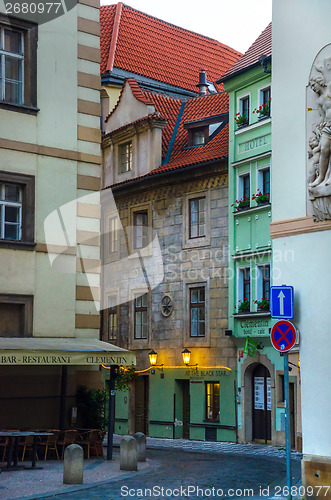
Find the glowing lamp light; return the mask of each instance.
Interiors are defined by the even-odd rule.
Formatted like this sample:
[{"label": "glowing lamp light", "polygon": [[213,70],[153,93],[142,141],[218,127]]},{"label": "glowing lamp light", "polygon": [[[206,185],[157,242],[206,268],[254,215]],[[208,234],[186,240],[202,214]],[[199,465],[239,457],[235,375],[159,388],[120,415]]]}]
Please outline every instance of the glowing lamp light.
[{"label": "glowing lamp light", "polygon": [[149,354],[150,365],[153,366],[155,366],[157,361],[157,351],[156,353],[153,349]]},{"label": "glowing lamp light", "polygon": [[182,352],[183,361],[185,365],[188,365],[190,363],[190,359],[191,351],[186,348]]}]

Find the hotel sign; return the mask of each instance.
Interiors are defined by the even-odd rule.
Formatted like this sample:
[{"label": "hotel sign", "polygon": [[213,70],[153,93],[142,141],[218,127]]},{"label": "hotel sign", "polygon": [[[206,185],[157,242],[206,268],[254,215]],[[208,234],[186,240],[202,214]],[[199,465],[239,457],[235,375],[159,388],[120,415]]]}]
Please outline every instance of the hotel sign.
[{"label": "hotel sign", "polygon": [[253,319],[241,320],[237,322],[236,329],[238,329],[238,333],[244,336],[251,335],[269,335],[269,319],[262,318],[260,319]]},{"label": "hotel sign", "polygon": [[264,146],[270,145],[271,143],[271,138],[270,134],[255,138],[251,140],[245,142],[238,145],[238,153],[240,154],[252,151]]}]

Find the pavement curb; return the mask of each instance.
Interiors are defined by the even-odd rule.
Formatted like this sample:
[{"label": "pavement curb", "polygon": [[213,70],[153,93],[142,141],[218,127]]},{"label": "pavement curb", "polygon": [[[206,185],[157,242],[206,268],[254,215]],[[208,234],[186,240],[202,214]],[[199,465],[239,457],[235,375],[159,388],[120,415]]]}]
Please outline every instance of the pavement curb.
[{"label": "pavement curb", "polygon": [[146,462],[149,462],[149,466],[141,470],[129,472],[118,477],[111,478],[104,480],[84,485],[76,485],[69,487],[64,490],[60,491],[57,490],[53,491],[45,492],[41,494],[35,494],[31,496],[26,496],[20,497],[20,500],[31,500],[55,497],[70,493],[73,493],[90,489],[106,484],[127,479],[137,475],[142,475],[156,470],[161,467],[160,463],[156,461],[147,459]]}]

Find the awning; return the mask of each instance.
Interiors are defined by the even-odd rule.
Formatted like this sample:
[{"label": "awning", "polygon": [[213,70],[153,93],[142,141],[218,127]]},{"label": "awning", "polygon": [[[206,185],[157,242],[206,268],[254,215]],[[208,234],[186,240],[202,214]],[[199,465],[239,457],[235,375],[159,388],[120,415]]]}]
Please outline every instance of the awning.
[{"label": "awning", "polygon": [[135,354],[129,351],[111,344],[95,339],[67,338],[46,338],[26,337],[24,338],[0,338],[0,365],[12,366],[19,365],[27,365],[31,366],[44,365],[65,365],[69,366],[78,365],[90,366],[95,365],[117,365],[126,366],[136,364],[136,359]]}]

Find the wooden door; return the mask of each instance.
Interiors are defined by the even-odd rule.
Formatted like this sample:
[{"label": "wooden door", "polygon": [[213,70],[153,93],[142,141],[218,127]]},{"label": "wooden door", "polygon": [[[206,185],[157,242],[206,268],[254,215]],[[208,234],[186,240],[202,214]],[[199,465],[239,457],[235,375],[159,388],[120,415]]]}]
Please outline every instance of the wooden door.
[{"label": "wooden door", "polygon": [[271,378],[268,370],[264,365],[260,364],[254,369],[252,376],[252,422],[253,426],[252,433],[252,437],[254,441],[266,443],[271,443]]},{"label": "wooden door", "polygon": [[148,414],[149,410],[148,405],[149,405],[148,400],[149,376],[142,376],[140,379],[135,381],[135,432],[141,432],[147,435],[148,431]]},{"label": "wooden door", "polygon": [[183,438],[185,439],[189,439],[189,433],[190,413],[190,399],[189,384],[190,384],[189,380],[184,380],[183,383]]}]

